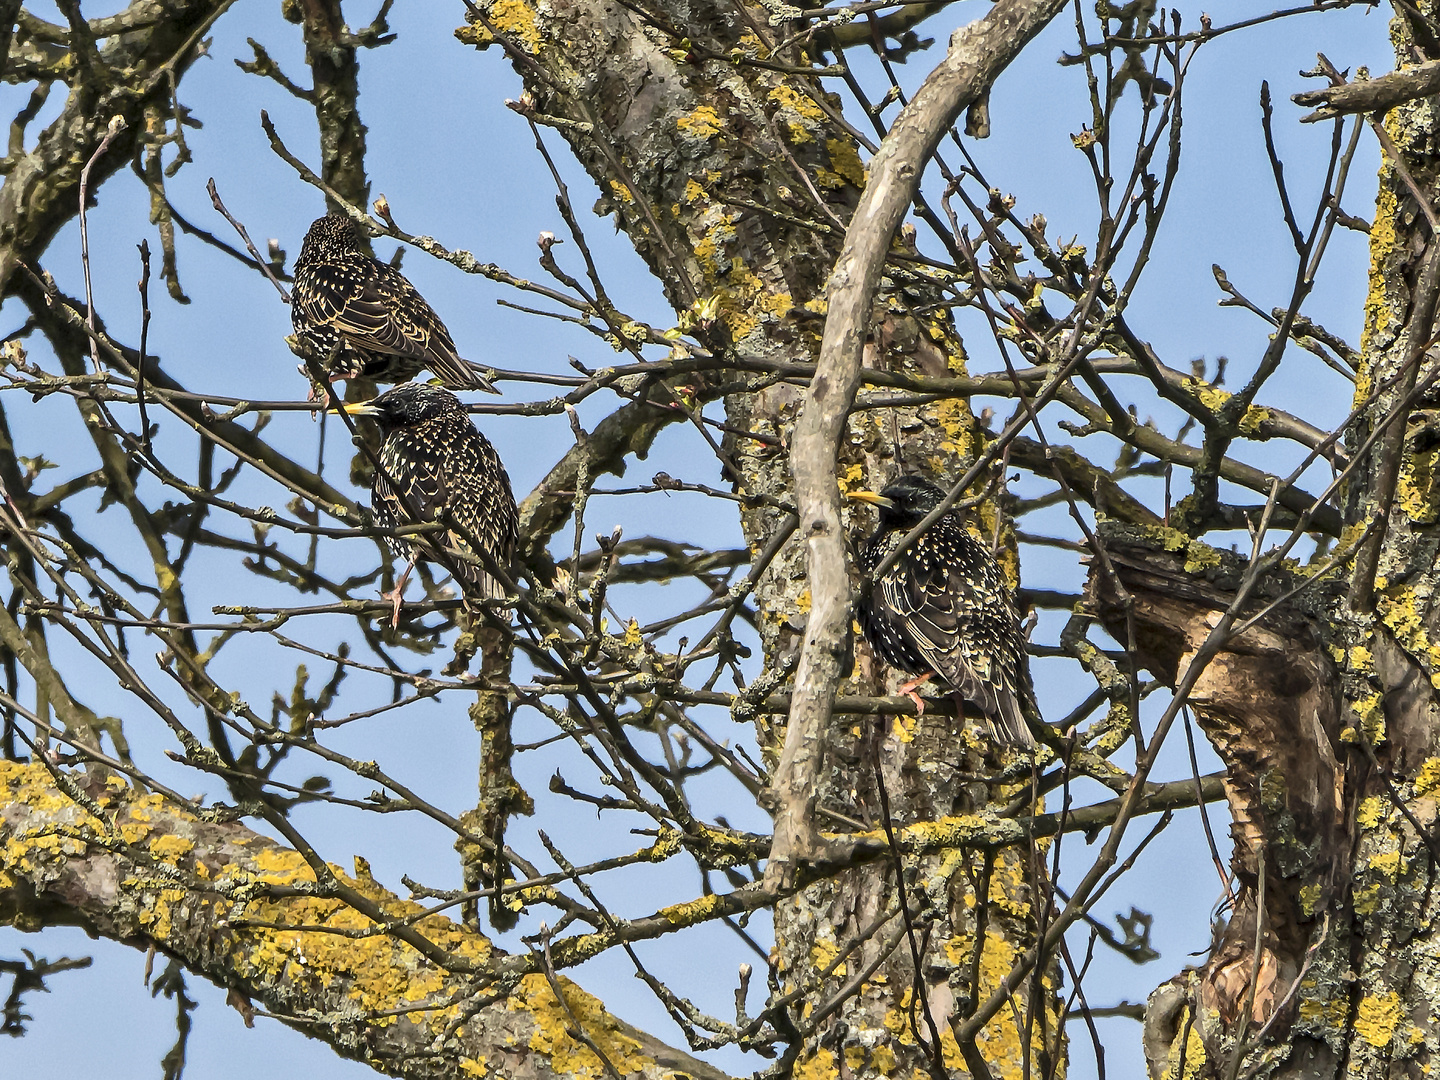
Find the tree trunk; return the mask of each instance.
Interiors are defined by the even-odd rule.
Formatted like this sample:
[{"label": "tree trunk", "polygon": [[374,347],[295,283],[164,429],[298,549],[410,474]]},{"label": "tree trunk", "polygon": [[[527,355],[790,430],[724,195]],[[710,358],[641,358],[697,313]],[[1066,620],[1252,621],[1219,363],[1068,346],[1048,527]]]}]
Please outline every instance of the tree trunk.
[{"label": "tree trunk", "polygon": [[[856,142],[817,80],[790,73],[813,63],[801,50],[771,51],[788,32],[761,8],[666,3],[650,26],[621,5],[541,6],[486,4],[462,40],[503,45],[526,84],[525,114],[562,132],[677,308],[700,313],[703,339],[730,375],[697,376],[698,388],[651,386],[650,401],[690,391],[703,400],[724,392],[728,423],[769,441],[726,437],[726,477],[747,497],[742,526],[756,556],[795,528],[789,448],[803,387],[764,376],[815,362],[826,283],[863,174]],[[781,993],[799,993],[792,1020],[804,1038],[800,1064],[823,1075],[887,1076],[964,1067],[951,1025],[967,1018],[1032,943],[1042,912],[1031,903],[1043,857],[1012,848],[1001,853],[904,860],[912,927],[901,917],[894,862],[887,860],[816,877],[775,910],[774,978]],[[816,828],[880,827],[882,775],[894,826],[978,812],[1014,797],[1013,785],[956,780],[988,771],[973,730],[932,712],[924,718],[838,719],[828,727],[810,804]],[[962,399],[951,398],[925,407],[858,412],[848,422],[836,465],[842,487],[863,490],[915,469],[958,479],[986,439]],[[916,312],[931,295],[916,281],[886,277],[875,305],[864,361],[868,367],[927,377],[965,374],[964,348],[946,320]],[[978,1037],[982,1054],[1000,1070],[1032,1060],[1044,1073],[1063,1057],[1054,971],[1024,984]],[[791,671],[810,607],[801,537],[780,546],[756,588],[767,692]],[[871,658],[861,643],[855,674],[842,692],[874,692]],[[775,764],[786,732],[762,719],[758,736]],[[873,529],[873,519],[859,513],[847,522],[852,538]],[[725,384],[735,370],[755,372],[751,390]],[[989,504],[980,521],[986,534],[995,532],[997,509]],[[990,904],[976,903],[976,889],[989,890]]]},{"label": "tree trunk", "polygon": [[[1440,263],[1430,209],[1420,206],[1405,174],[1433,207],[1439,171],[1434,108],[1429,99],[1402,105],[1384,119],[1400,161],[1387,150],[1371,237],[1371,275],[1349,447],[1360,463],[1344,488],[1343,573],[1288,600],[1300,578],[1280,567],[1258,582],[1244,618],[1279,600],[1254,627],[1227,643],[1199,676],[1189,701],[1226,767],[1236,893],[1229,922],[1206,962],[1179,975],[1152,994],[1144,1030],[1151,1076],[1224,1077],[1261,1073],[1273,1077],[1416,1076],[1431,1072],[1440,1044],[1435,1018],[1440,947],[1430,916],[1436,893],[1437,683],[1440,678],[1436,604],[1439,499],[1435,472],[1433,332]],[[1235,599],[1244,571],[1232,557],[1194,543],[1177,556],[1173,538],[1132,532],[1118,539],[1119,579],[1132,596],[1142,663],[1172,686],[1183,677],[1217,618]],[[1124,632],[1119,592],[1096,566],[1090,584],[1112,633]],[[1394,37],[1402,68],[1428,47],[1397,17]]]},{"label": "tree trunk", "polygon": [[[1061,826],[1028,809],[1029,765],[1013,766],[951,708],[915,716],[828,712],[836,668],[847,696],[896,684],[857,640],[851,671],[833,639],[818,686],[829,720],[814,732],[788,728],[761,700],[794,685],[812,606],[805,546],[823,530],[834,554],[874,525],[866,510],[828,520],[798,504],[791,451],[801,407],[836,389],[816,372],[831,275],[866,181],[862,140],[807,68],[823,60],[824,34],[781,49],[792,29],[765,8],[659,0],[645,5],[489,0],[457,36],[507,53],[527,88],[514,110],[566,139],[702,350],[675,345],[685,375],[637,375],[618,388],[632,400],[585,435],[523,505],[523,534],[533,560],[574,507],[576,486],[643,458],[658,431],[722,401],[728,430],[716,449],[752,554],[765,667],[734,714],[755,721],[773,789],[761,796],[787,827],[774,896],[753,885],[627,920],[601,919],[548,951],[502,956],[482,934],[395,898],[369,878],[327,867],[280,814],[268,819],[291,846],[261,836],[231,818],[94,773],[0,760],[0,918],[26,929],[59,922],[163,952],[357,1059],[404,1076],[721,1076],[719,1071],[626,1026],[552,969],[718,917],[774,911],[769,990],[788,1004],[768,1018],[792,1049],[781,1065],[804,1077],[1060,1075],[1067,1064],[1057,961],[1054,906],[1045,843]],[[1440,957],[1430,925],[1440,769],[1434,687],[1440,677],[1436,362],[1431,353],[1440,271],[1432,197],[1440,168],[1432,102],[1393,109],[1372,240],[1371,283],[1343,497],[1345,527],[1332,572],[1230,556],[1162,522],[1076,453],[1015,439],[1006,452],[1037,475],[1055,473],[1104,511],[1085,604],[1061,640],[1104,681],[1101,656],[1077,632],[1096,617],[1191,708],[1226,765],[1235,889],[1229,920],[1209,957],[1152,994],[1144,1030],[1152,1076],[1424,1076],[1440,1049],[1435,1013]],[[835,479],[844,490],[878,487],[902,471],[957,479],[994,438],[963,398],[967,357],[942,296],[885,228],[869,238],[890,253],[873,303],[848,323],[871,373],[937,392],[932,403],[899,407],[843,400]],[[74,308],[51,304],[21,270],[70,217],[82,167],[104,138],[111,110],[136,128],[166,93],[165,64],[181,72],[221,4],[174,0],[132,82],[98,104],[81,88],[0,190],[0,291],[24,293],[43,329],[67,340],[73,375],[86,368]],[[356,41],[340,27],[338,3],[300,5],[321,103],[325,177],[352,201],[365,198],[364,129],[354,108]],[[496,694],[471,714],[486,736],[482,807],[458,823],[472,884],[506,876],[492,849],[526,799],[510,777],[507,716]],[[704,871],[765,859],[769,839],[701,828],[718,850],[694,853]],[[73,735],[87,722],[45,654],[19,656],[36,683]],[[997,538],[1012,585],[1020,580],[1002,487],[977,509],[982,533]],[[1017,50],[1027,38],[1005,20],[1029,9],[1029,34],[1056,4],[1001,0],[981,20]],[[1402,18],[1395,33],[1402,64],[1437,51],[1433,36]],[[258,438],[193,406],[190,422],[243,443],[268,463]],[[635,333],[600,290],[593,306],[622,350]],[[780,782],[800,740],[815,766],[791,792]],[[92,188],[134,148],[122,133],[90,174]],[[810,506],[832,503],[827,461],[811,477]],[[204,680],[217,732],[222,708],[249,709]],[[1117,690],[1107,722],[1127,732],[1137,717]],[[214,747],[185,744],[190,764],[218,768]],[[25,631],[0,608],[10,650],[26,650]],[[636,857],[661,861],[673,853],[665,831]],[[1142,776],[1121,797],[1131,811],[1147,797]],[[352,770],[399,791],[372,762]],[[552,900],[540,883],[513,902]]]}]

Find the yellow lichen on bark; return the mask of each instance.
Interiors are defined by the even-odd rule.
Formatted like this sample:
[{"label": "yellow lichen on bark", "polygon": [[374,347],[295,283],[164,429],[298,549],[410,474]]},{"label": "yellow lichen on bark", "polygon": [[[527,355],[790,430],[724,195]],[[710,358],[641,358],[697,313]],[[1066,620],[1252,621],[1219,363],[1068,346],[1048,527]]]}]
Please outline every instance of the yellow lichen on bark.
[{"label": "yellow lichen on bark", "polygon": [[829,1048],[820,1048],[813,1055],[800,1061],[793,1070],[794,1080],[827,1080],[840,1074],[834,1054]]},{"label": "yellow lichen on bark", "polygon": [[771,89],[767,97],[778,106],[775,119],[783,125],[786,137],[792,144],[801,145],[815,141],[815,131],[821,130],[826,121],[825,114],[810,97],[788,84],[780,84]]},{"label": "yellow lichen on bark", "polygon": [[723,123],[716,109],[709,105],[702,105],[676,120],[676,126],[683,134],[702,140],[709,140],[723,129]]},{"label": "yellow lichen on bark", "polygon": [[687,902],[668,906],[659,910],[658,915],[676,926],[695,925],[709,919],[716,908],[724,901],[724,897],[719,895],[711,895]]},{"label": "yellow lichen on bark", "polygon": [[576,1022],[622,1077],[640,1071],[648,1062],[639,1042],[623,1032],[596,999],[562,977],[557,977],[556,983],[566,999],[562,1005],[544,975],[535,974],[524,978],[510,1000],[513,1007],[529,1013],[535,1025],[528,1043],[529,1049],[546,1055],[555,1071],[566,1076],[602,1078],[610,1075],[604,1063],[590,1047],[570,1034]]},{"label": "yellow lichen on bark", "polygon": [[[1388,278],[1384,270],[1385,264],[1394,254],[1396,239],[1394,219],[1398,208],[1395,195],[1388,185],[1382,182],[1377,197],[1376,210],[1369,234],[1370,266],[1368,278],[1369,288],[1365,301],[1360,346],[1361,355],[1370,355],[1373,342],[1382,324],[1395,319],[1388,289]],[[1367,400],[1373,384],[1369,365],[1362,365],[1357,374],[1353,403],[1357,405]],[[1381,166],[1382,180],[1389,170],[1389,166]]]},{"label": "yellow lichen on bark", "polygon": [[1384,1048],[1388,1046],[1403,1016],[1400,998],[1394,991],[1379,995],[1366,996],[1360,1001],[1355,1022],[1355,1031],[1367,1042],[1376,1047]]},{"label": "yellow lichen on bark", "polygon": [[1415,777],[1415,792],[1417,796],[1428,796],[1440,790],[1440,757],[1430,757],[1425,760]]},{"label": "yellow lichen on bark", "polygon": [[854,144],[847,140],[831,138],[826,141],[826,148],[830,158],[831,168],[817,170],[817,183],[823,187],[838,189],[848,185],[863,188],[866,182],[866,171]]},{"label": "yellow lichen on bark", "polygon": [[[533,55],[539,52],[543,43],[535,9],[523,0],[493,0],[488,9],[487,16],[491,24],[506,38],[523,46],[525,50]],[[456,38],[464,43],[474,45],[483,49],[494,43],[495,38],[486,27],[477,23],[459,28],[455,32]]]},{"label": "yellow lichen on bark", "polygon": [[1184,1038],[1177,1038],[1170,1048],[1164,1080],[1186,1080],[1208,1074],[1206,1050],[1194,1023],[1186,1022],[1181,1027]]},{"label": "yellow lichen on bark", "polygon": [[1377,597],[1377,609],[1381,620],[1410,655],[1427,663],[1433,681],[1440,672],[1440,643],[1433,640],[1426,628],[1422,609],[1429,606],[1429,597],[1420,595],[1414,586],[1399,585],[1380,591]]},{"label": "yellow lichen on bark", "polygon": [[[243,897],[258,885],[313,886],[315,874],[303,856],[237,824],[207,822],[155,794],[138,794],[113,777],[99,791],[78,772],[71,776],[122,828],[113,833],[60,790],[44,765],[0,761],[0,890],[24,881],[39,894],[53,883],[70,881],[66,897],[105,931],[142,946],[147,940],[205,974],[223,970],[226,983],[287,1012],[341,1014],[377,1033],[408,1024],[400,1036],[425,1047],[462,1039],[459,1071],[472,1076],[500,1075],[466,1032],[494,1027],[504,1043],[546,1058],[551,1075],[600,1078],[608,1069],[583,1040],[570,1035],[576,1022],[623,1075],[659,1078],[663,1072],[625,1025],[607,1013],[602,1002],[557,976],[566,999],[563,1007],[543,974],[524,975],[508,998],[473,1013],[473,984],[431,962],[406,943],[376,929],[368,917],[339,899],[311,895]],[[484,963],[494,954],[489,940],[437,914],[407,924],[458,962]],[[354,878],[332,865],[327,870],[378,908],[386,922],[420,915],[424,909],[387,891],[369,875],[361,858]],[[111,881],[93,896],[84,895],[83,882]],[[676,918],[699,920],[704,911],[682,912]],[[207,866],[203,883],[186,874]],[[458,1030],[462,1007],[470,1018]]]},{"label": "yellow lichen on bark", "polygon": [[194,850],[194,842],[187,838],[170,835],[156,837],[150,846],[151,853],[163,861],[176,864],[182,856],[186,855]]}]

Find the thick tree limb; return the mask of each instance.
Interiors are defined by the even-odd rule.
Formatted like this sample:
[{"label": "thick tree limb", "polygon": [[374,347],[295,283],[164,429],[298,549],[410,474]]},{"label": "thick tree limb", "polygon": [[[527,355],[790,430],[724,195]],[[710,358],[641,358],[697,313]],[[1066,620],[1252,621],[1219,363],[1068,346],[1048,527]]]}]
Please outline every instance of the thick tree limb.
[{"label": "thick tree limb", "polygon": [[1302,118],[1301,123],[1312,123],[1354,113],[1383,113],[1409,101],[1440,93],[1440,60],[1431,60],[1412,67],[1391,72],[1371,80],[1315,89],[1292,95],[1292,101],[1301,106],[1319,106],[1317,110]]},{"label": "thick tree limb", "polygon": [[[86,793],[105,810],[111,824],[101,824],[59,789],[45,766],[0,761],[0,918],[20,925],[71,922],[101,936],[143,947],[151,944],[187,967],[287,1018],[288,1024],[389,1075],[417,1078],[496,1075],[518,1079],[602,1076],[603,1067],[585,1041],[571,1035],[572,1013],[588,1038],[629,1076],[662,1080],[679,1072],[701,1080],[724,1080],[725,1074],[626,1025],[568,980],[557,979],[569,1009],[557,1000],[544,974],[525,975],[508,993],[465,976],[445,972],[393,938],[229,925],[243,920],[362,929],[369,921],[341,903],[309,894],[315,879],[301,854],[236,823],[211,823],[117,781]],[[416,924],[425,936],[455,955],[479,962],[497,955],[487,939],[437,915]],[[394,918],[415,914],[420,906],[389,894],[362,870],[347,883]],[[299,895],[270,897],[266,885]]]},{"label": "thick tree limb", "polygon": [[74,216],[81,169],[105,135],[112,117],[122,117],[127,126],[91,171],[91,190],[128,162],[144,130],[146,106],[169,95],[168,75],[180,76],[194,60],[205,31],[232,0],[166,0],[162,3],[135,4],[154,20],[146,28],[113,40],[99,54],[107,66],[125,70],[125,78],[93,90],[83,83],[72,89],[60,114],[41,134],[33,150],[16,162],[0,188],[0,296],[15,292],[14,276],[21,262],[37,259],[58,230]]},{"label": "thick tree limb", "polygon": [[12,42],[16,18],[21,8],[23,0],[0,0],[0,74],[3,74],[6,68]]},{"label": "thick tree limb", "polygon": [[674,409],[666,409],[642,399],[625,404],[601,421],[583,443],[572,447],[520,505],[520,559],[527,561],[542,555],[549,540],[568,518],[574,507],[576,482],[583,462],[592,481],[601,474],[623,475],[629,455],[644,456],[654,439],[665,426],[684,420],[684,413]]},{"label": "thick tree limb", "polygon": [[[311,69],[313,81],[312,97],[320,130],[321,175],[325,182],[361,207],[368,201],[369,185],[365,170],[366,128],[360,119],[357,106],[359,73],[355,44],[345,25],[338,0],[304,0],[299,6],[302,14],[307,63]],[[327,205],[328,210],[339,211],[338,205]]]}]

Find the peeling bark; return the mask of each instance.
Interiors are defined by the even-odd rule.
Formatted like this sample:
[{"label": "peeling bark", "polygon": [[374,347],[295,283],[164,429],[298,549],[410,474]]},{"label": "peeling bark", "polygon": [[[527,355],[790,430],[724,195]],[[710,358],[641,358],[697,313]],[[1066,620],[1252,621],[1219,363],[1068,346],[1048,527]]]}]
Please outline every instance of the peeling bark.
[{"label": "peeling bark", "polygon": [[[1229,866],[1240,888],[1228,921],[1205,962],[1172,985],[1184,990],[1180,998],[1162,995],[1148,1024],[1150,1032],[1173,1026],[1177,1010],[1188,996],[1208,1061],[1225,1061],[1247,1006],[1253,1023],[1264,1026],[1287,1003],[1271,1030],[1282,1034],[1295,1019],[1294,1000],[1286,1000],[1330,911],[1345,902],[1350,843],[1341,739],[1343,701],[1339,674],[1326,649],[1325,607],[1344,587],[1338,580],[1303,593],[1304,607],[1282,602],[1298,583],[1292,575],[1278,572],[1259,583],[1248,615],[1260,616],[1259,623],[1235,636],[1205,666],[1188,697],[1200,725],[1227,766],[1225,785],[1233,845]],[[1124,640],[1133,619],[1137,662],[1170,686],[1177,685],[1232,599],[1246,566],[1238,557],[1195,542],[1180,545],[1168,530],[1108,526],[1100,532],[1118,579],[1093,566],[1089,591],[1111,636]],[[1257,920],[1263,918],[1261,954],[1255,954]],[[1260,875],[1265,874],[1263,917],[1260,906]],[[1149,1042],[1170,1046],[1170,1040],[1147,1036]]]}]

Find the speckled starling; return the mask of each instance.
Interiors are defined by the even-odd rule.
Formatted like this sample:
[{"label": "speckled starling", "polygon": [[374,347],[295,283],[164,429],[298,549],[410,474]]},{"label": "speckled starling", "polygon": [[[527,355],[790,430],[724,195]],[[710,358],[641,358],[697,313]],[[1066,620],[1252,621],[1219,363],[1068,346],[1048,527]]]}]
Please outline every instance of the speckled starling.
[{"label": "speckled starling", "polygon": [[347,414],[373,417],[380,425],[383,441],[372,485],[372,514],[377,524],[385,528],[434,521],[443,522],[446,530],[421,537],[386,537],[390,550],[409,563],[392,592],[383,595],[394,602],[392,626],[397,625],[404,583],[417,560],[435,561],[453,570],[468,598],[497,600],[505,595],[504,587],[474,558],[478,548],[503,569],[509,567],[514,552],[518,526],[517,507],[506,471],[490,441],[474,425],[458,399],[448,391],[428,384],[408,383],[393,388],[368,402],[344,405]]},{"label": "speckled starling", "polygon": [[[951,510],[936,520],[859,599],[859,618],[868,642],[887,664],[919,677],[901,689],[921,704],[913,689],[933,674],[986,715],[999,742],[1033,747],[1030,724],[1040,720],[1028,671],[1025,640],[1015,599],[990,551],[966,529],[959,515]],[[946,493],[920,476],[904,475],[879,492],[850,492],[849,496],[878,506],[880,525],[859,551],[859,567],[872,576],[910,530],[942,502]]]},{"label": "speckled starling", "polygon": [[296,264],[291,303],[295,351],[314,360],[333,378],[344,379],[361,375],[381,381],[403,382],[427,368],[446,386],[456,390],[475,389],[496,392],[494,387],[472,364],[460,358],[446,326],[412,284],[394,267],[363,254],[350,218],[332,213],[315,221],[307,232]]}]

